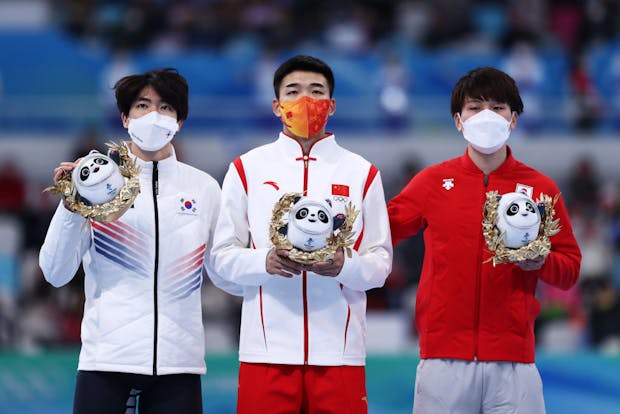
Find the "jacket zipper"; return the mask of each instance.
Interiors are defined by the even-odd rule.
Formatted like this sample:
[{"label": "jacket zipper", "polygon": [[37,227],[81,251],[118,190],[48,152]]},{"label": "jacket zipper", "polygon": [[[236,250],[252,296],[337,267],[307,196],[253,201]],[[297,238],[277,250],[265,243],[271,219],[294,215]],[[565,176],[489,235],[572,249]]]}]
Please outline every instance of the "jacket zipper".
[{"label": "jacket zipper", "polygon": [[[304,325],[304,365],[308,365],[309,345],[309,332],[307,290],[307,272],[302,270],[302,291],[303,303]],[[311,148],[308,151],[307,155],[301,145],[302,153],[302,157],[296,159],[296,161],[303,161],[304,174],[303,181],[303,196],[307,196],[308,190],[308,178],[309,162],[310,160],[315,161],[316,159],[309,156]]]},{"label": "jacket zipper", "polygon": [[[304,324],[304,365],[308,365],[309,343],[308,315],[307,290],[307,271],[302,271],[302,288],[303,302]],[[309,156],[305,154],[303,155],[304,167],[303,196],[307,196],[308,186],[308,164]]]},{"label": "jacket zipper", "polygon": [[153,376],[157,376],[157,362],[158,340],[158,267],[159,245],[159,233],[157,197],[159,188],[158,175],[158,162],[154,160],[153,164],[152,187],[154,211],[155,237],[155,247],[154,270],[154,283],[153,287],[154,295],[154,332],[153,355]]},{"label": "jacket zipper", "polygon": [[[478,360],[479,342],[479,332],[480,312],[481,290],[482,256],[482,249],[480,246],[484,243],[482,232],[480,232],[479,239],[478,259],[477,262],[478,263],[476,275],[475,307],[475,325],[474,323],[475,331],[474,356],[474,360]],[[483,198],[486,193],[486,190],[488,186],[489,176],[485,174],[483,178],[483,184],[484,188],[483,193]]]}]

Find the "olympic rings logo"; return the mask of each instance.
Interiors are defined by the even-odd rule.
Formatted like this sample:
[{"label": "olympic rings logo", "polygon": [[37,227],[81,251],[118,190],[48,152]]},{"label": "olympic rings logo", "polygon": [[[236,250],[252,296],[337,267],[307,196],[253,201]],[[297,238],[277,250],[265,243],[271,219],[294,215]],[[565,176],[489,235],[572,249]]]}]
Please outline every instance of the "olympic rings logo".
[{"label": "olympic rings logo", "polygon": [[333,200],[336,201],[341,202],[343,203],[347,201],[348,197],[340,196],[333,196]]}]

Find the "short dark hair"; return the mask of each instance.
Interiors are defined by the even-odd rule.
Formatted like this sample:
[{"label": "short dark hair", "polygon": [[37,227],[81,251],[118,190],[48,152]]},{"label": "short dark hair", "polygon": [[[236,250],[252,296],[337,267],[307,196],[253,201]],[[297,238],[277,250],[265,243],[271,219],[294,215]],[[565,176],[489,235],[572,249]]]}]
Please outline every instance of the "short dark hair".
[{"label": "short dark hair", "polygon": [[470,71],[458,80],[452,91],[451,98],[451,115],[461,112],[466,98],[493,100],[503,103],[507,103],[510,107],[511,111],[515,111],[520,115],[523,111],[523,103],[518,88],[514,79],[504,72],[492,67],[480,67]]},{"label": "short dark hair", "polygon": [[329,65],[317,58],[306,55],[298,55],[289,59],[280,65],[274,74],[273,85],[276,98],[279,98],[279,91],[283,78],[295,71],[307,71],[322,74],[326,79],[328,83],[330,99],[332,97],[335,85],[335,82],[333,72]]},{"label": "short dark hair", "polygon": [[185,78],[179,74],[177,70],[173,68],[158,69],[151,70],[142,74],[132,75],[126,76],[117,81],[114,87],[117,105],[120,112],[127,117],[132,105],[139,97],[140,92],[146,87],[150,86],[159,94],[162,99],[173,107],[177,111],[177,121],[184,121],[188,115],[188,96],[189,92],[187,82]]}]

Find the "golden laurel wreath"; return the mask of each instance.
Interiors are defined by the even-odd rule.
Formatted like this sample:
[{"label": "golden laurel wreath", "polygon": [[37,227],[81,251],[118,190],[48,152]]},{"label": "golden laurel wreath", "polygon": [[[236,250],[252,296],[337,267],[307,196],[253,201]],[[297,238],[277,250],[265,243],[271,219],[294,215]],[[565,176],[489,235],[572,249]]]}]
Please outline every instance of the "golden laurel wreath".
[{"label": "golden laurel wreath", "polygon": [[328,238],[325,246],[312,252],[308,252],[300,250],[294,247],[285,235],[281,234],[278,230],[285,225],[283,218],[290,210],[293,207],[295,198],[301,197],[301,193],[291,192],[283,195],[278,202],[274,205],[272,217],[269,230],[270,238],[276,249],[283,249],[289,251],[289,259],[302,264],[312,264],[318,262],[327,261],[333,258],[335,253],[340,247],[344,248],[348,256],[351,257],[351,251],[350,247],[354,242],[353,237],[355,232],[352,231],[353,225],[359,213],[350,201],[345,208],[345,222]]},{"label": "golden laurel wreath", "polygon": [[550,252],[551,245],[550,238],[560,232],[559,219],[554,220],[555,208],[559,195],[558,193],[553,199],[549,196],[541,193],[540,198],[536,200],[536,204],[542,203],[545,208],[541,218],[541,222],[537,238],[533,240],[528,244],[517,249],[509,248],[504,246],[503,238],[504,234],[500,232],[496,225],[498,218],[498,209],[499,200],[497,191],[490,191],[486,193],[487,200],[484,205],[482,226],[483,234],[490,251],[495,253],[494,257],[488,259],[485,263],[492,260],[494,265],[505,263],[512,263],[534,258],[540,256],[546,257]]},{"label": "golden laurel wreath", "polygon": [[111,151],[118,152],[120,159],[119,167],[121,174],[128,179],[117,196],[111,200],[105,203],[97,205],[90,205],[83,202],[80,198],[75,187],[72,182],[72,176],[71,171],[64,171],[63,173],[53,186],[48,187],[43,191],[49,191],[53,194],[60,194],[64,199],[65,206],[72,212],[76,212],[88,219],[104,223],[108,223],[118,219],[133,203],[140,190],[138,175],[141,167],[137,166],[129,154],[129,147],[124,143],[118,144],[113,142],[105,143]]}]

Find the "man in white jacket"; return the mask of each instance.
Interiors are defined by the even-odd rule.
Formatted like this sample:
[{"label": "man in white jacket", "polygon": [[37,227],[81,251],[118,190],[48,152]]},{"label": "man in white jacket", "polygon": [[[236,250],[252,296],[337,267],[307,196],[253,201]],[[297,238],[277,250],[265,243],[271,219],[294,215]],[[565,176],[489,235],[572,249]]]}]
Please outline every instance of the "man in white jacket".
[{"label": "man in white jacket", "polygon": [[[109,223],[88,220],[70,211],[61,203],[56,210],[40,253],[40,265],[47,281],[58,288],[72,280],[81,262],[85,273],[85,303],[81,334],[82,341],[74,400],[74,414],[132,413],[138,397],[140,413],[202,413],[201,374],[205,373],[204,346],[200,291],[205,267],[209,262],[213,233],[219,209],[220,191],[218,183],[209,175],[177,160],[171,140],[186,118],[188,111],[188,87],[185,79],[174,69],[162,69],[122,78],[115,85],[116,98],[122,122],[131,137],[130,154],[141,169],[139,174],[140,192],[129,209],[118,219]],[[240,293],[233,284],[220,280],[210,268],[208,274],[216,285],[232,293]],[[62,162],[55,171],[54,180],[58,180],[63,172],[73,170],[77,162]]]},{"label": "man in white jacket", "polygon": [[[275,141],[245,153],[231,163],[222,187],[222,202],[211,257],[214,269],[226,280],[244,288],[239,353],[240,363],[237,413],[336,413],[340,414],[367,413],[365,369],[366,290],[382,286],[391,269],[392,251],[388,219],[381,178],[377,168],[360,156],[339,146],[334,135],[325,131],[326,120],[335,112],[334,79],[331,68],[321,60],[308,56],[296,56],[283,63],[274,74],[273,113],[283,121],[283,130]],[[354,244],[349,255],[340,248],[332,259],[304,265],[289,259],[289,250],[275,249],[268,235],[273,207],[284,193],[295,192],[314,198],[330,200],[334,213],[343,213],[350,202],[361,212],[354,223]]]}]

